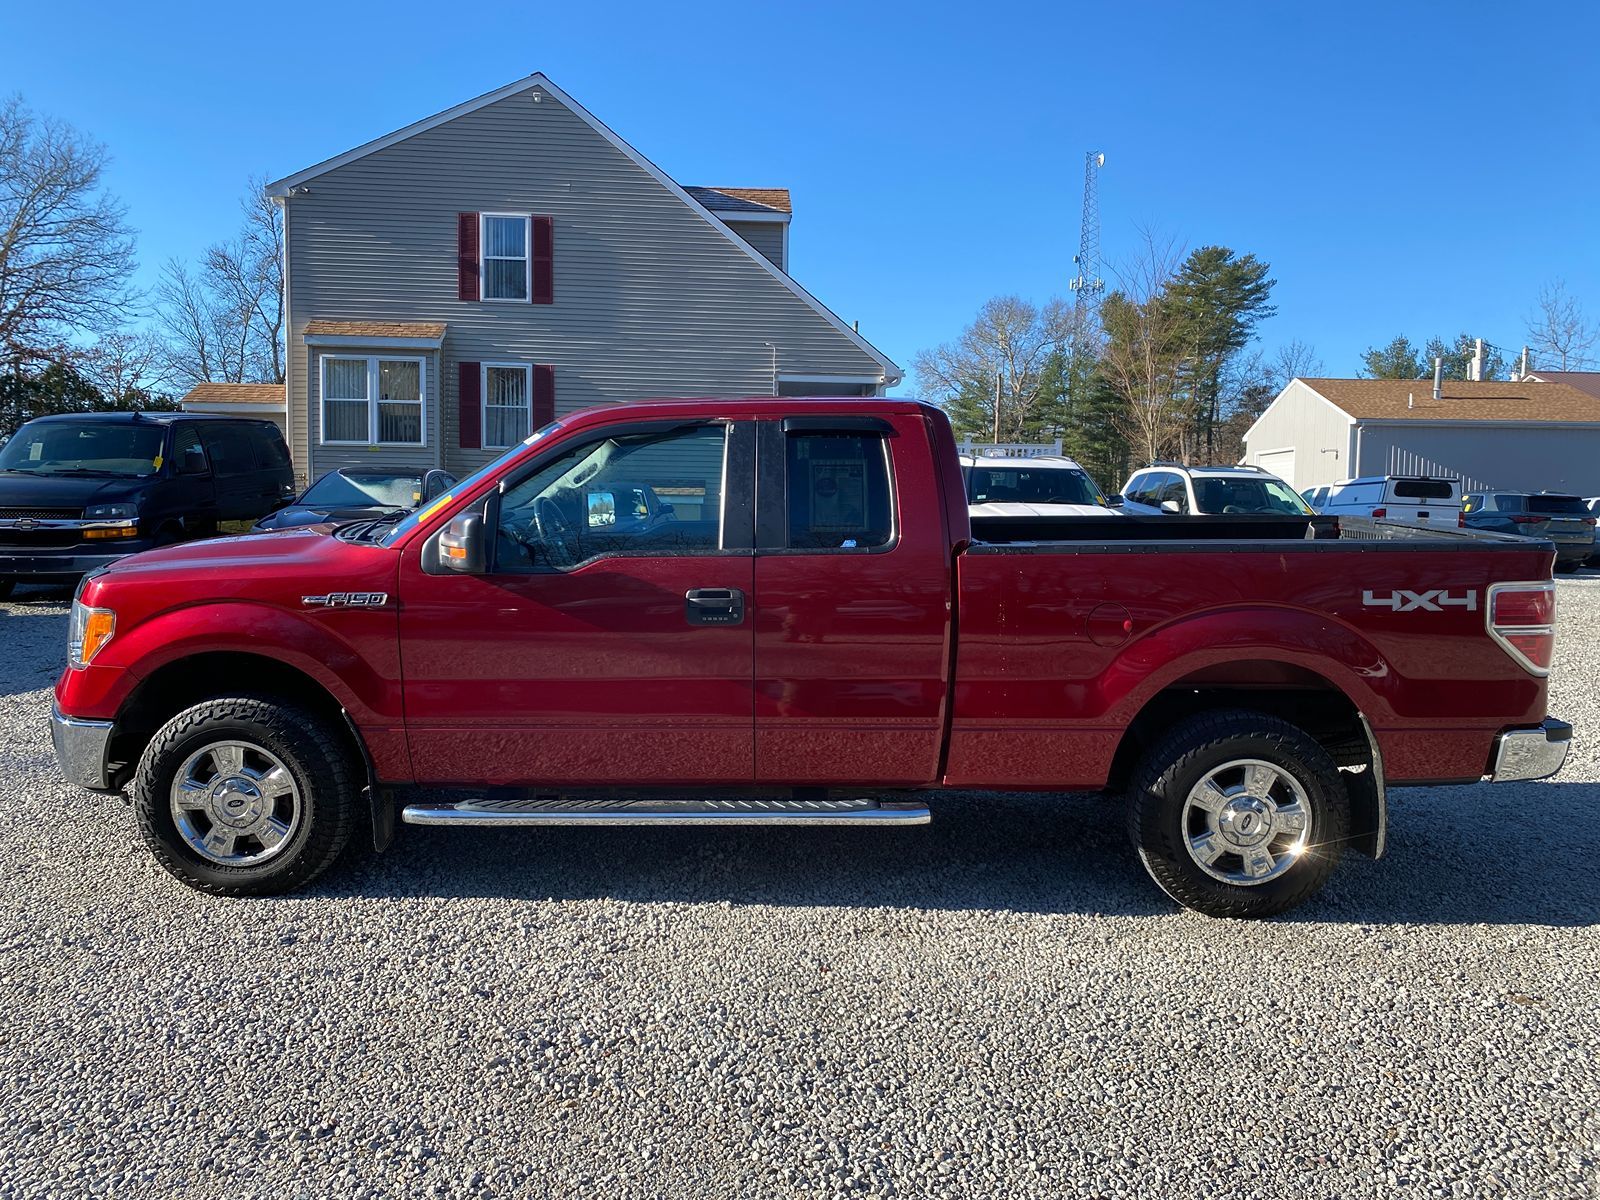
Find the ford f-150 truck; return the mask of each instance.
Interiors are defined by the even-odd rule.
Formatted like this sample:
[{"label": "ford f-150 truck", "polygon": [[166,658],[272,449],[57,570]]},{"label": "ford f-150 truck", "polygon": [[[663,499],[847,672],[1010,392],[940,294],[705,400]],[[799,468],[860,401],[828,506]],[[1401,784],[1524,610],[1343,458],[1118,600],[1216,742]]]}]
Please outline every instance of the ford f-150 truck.
[{"label": "ford f-150 truck", "polygon": [[[143,553],[84,579],[72,607],[68,666],[58,681],[52,732],[66,778],[96,791],[132,787],[142,835],[165,869],[197,889],[226,896],[284,892],[323,872],[358,830],[382,850],[397,825],[922,823],[935,790],[1099,792],[1157,884],[1179,903],[1216,915],[1280,913],[1318,890],[1346,848],[1382,855],[1389,787],[1547,776],[1562,765],[1571,727],[1545,716],[1554,616],[1551,545],[1488,535],[1366,528],[1358,539],[1322,518],[970,519],[955,442],[940,410],[909,400],[649,401],[578,413],[545,427],[420,511],[352,524],[224,539]],[[658,522],[618,519],[640,487],[671,505]]]}]

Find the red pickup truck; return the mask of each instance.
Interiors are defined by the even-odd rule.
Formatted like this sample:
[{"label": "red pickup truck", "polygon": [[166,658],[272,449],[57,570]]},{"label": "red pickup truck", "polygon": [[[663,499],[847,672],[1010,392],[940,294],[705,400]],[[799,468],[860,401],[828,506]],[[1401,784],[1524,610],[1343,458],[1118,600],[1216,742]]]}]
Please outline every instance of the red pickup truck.
[{"label": "red pickup truck", "polygon": [[[418,825],[922,823],[933,790],[1104,792],[1153,879],[1178,903],[1221,916],[1276,914],[1317,891],[1346,847],[1382,854],[1388,786],[1546,777],[1562,765],[1571,727],[1545,717],[1554,607],[1551,545],[1480,535],[1365,528],[1360,538],[1304,518],[969,520],[955,442],[940,410],[908,400],[655,401],[577,413],[544,428],[425,508],[408,516],[188,544],[136,556],[85,578],[73,605],[68,666],[58,681],[52,733],[67,780],[100,791],[132,785],[142,834],[165,869],[201,891],[233,895],[284,892],[327,869],[358,828],[382,850],[399,820]],[[433,789],[397,812],[399,788]]]}]

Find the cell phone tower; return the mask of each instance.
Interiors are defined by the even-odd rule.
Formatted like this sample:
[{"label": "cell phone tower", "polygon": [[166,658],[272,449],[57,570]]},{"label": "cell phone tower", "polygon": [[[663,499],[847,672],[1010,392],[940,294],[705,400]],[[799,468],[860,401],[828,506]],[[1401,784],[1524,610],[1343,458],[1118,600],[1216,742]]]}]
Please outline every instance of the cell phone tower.
[{"label": "cell phone tower", "polygon": [[1070,283],[1075,299],[1075,331],[1085,329],[1085,321],[1106,286],[1100,274],[1100,219],[1097,181],[1099,172],[1105,162],[1104,152],[1090,151],[1085,156],[1084,192],[1079,252],[1073,257],[1076,272]]}]

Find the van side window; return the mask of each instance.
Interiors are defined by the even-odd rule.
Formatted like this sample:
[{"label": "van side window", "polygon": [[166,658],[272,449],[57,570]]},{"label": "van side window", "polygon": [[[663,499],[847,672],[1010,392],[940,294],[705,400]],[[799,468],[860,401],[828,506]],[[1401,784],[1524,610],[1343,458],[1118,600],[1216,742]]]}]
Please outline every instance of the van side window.
[{"label": "van side window", "polygon": [[175,429],[173,439],[174,471],[181,475],[205,475],[209,470],[209,465],[197,428],[191,424],[178,424]]},{"label": "van side window", "polygon": [[786,436],[786,495],[788,547],[798,549],[869,549],[889,544],[894,534],[886,440],[879,434],[789,432]]},{"label": "van side window", "polygon": [[275,469],[291,466],[291,460],[286,446],[281,436],[271,429],[260,429],[255,438],[257,456],[264,467]]},{"label": "van side window", "polygon": [[209,426],[203,434],[204,442],[214,468],[219,475],[236,475],[254,471],[258,468],[251,440],[242,430],[223,426]]}]

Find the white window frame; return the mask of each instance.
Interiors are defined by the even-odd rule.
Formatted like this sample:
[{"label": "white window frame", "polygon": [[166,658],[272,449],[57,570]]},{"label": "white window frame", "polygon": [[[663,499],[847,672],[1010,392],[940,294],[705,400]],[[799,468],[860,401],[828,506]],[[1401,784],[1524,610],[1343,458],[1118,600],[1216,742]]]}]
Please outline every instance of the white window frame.
[{"label": "white window frame", "polygon": [[[531,263],[532,259],[532,213],[480,213],[479,248],[480,297],[483,302],[528,304],[532,299]],[[487,221],[492,218],[521,220],[524,225],[524,257],[525,294],[522,298],[510,297],[491,297],[487,295],[488,274],[486,268],[487,261],[518,261],[512,256],[488,256],[486,252],[487,242]]]},{"label": "white window frame", "polygon": [[[385,446],[418,448],[427,446],[428,417],[427,408],[427,358],[422,356],[377,353],[371,354],[351,354],[327,353],[319,356],[319,444],[330,446]],[[333,440],[326,437],[327,374],[326,367],[329,360],[365,362],[367,369],[368,440]],[[379,423],[378,374],[380,361],[415,363],[419,370],[419,428],[420,440],[413,442],[382,441],[378,439]],[[356,398],[338,397],[335,401],[355,402]],[[391,403],[411,403],[407,401],[387,401]]]},{"label": "white window frame", "polygon": [[[497,445],[490,442],[488,433],[489,427],[488,415],[489,403],[488,373],[491,368],[523,371],[525,378],[525,394],[529,433],[533,433],[532,412],[532,375],[533,363],[497,361],[480,363],[480,424],[482,448],[488,450],[505,450],[515,443]],[[495,404],[495,408],[506,408],[510,406]]]}]

